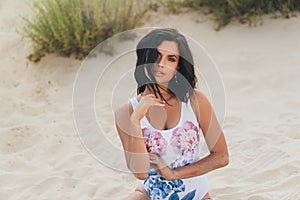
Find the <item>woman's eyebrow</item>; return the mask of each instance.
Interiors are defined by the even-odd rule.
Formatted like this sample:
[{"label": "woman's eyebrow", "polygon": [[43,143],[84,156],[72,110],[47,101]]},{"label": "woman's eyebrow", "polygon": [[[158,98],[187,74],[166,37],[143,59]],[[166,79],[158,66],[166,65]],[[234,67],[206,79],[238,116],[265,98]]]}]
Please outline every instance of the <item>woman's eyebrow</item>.
[{"label": "woman's eyebrow", "polygon": [[[174,54],[167,55],[170,57],[174,57],[178,58],[178,56]],[[161,56],[161,53],[158,49],[158,52]]]},{"label": "woman's eyebrow", "polygon": [[173,57],[177,58],[177,56],[175,55],[169,55],[169,57]]}]

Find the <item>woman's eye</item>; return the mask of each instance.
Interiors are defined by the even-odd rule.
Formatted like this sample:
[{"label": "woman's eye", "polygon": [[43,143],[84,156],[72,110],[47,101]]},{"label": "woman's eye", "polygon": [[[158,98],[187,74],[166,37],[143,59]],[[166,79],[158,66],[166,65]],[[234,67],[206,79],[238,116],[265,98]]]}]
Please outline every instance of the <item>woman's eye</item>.
[{"label": "woman's eye", "polygon": [[174,62],[175,62],[175,59],[173,58],[169,58],[169,61]]}]

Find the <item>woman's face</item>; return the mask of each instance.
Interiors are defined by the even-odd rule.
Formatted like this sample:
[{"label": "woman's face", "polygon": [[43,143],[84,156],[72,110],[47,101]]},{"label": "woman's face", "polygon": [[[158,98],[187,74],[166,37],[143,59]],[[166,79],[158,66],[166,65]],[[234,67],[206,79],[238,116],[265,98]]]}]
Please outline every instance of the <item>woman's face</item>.
[{"label": "woman's face", "polygon": [[158,84],[164,85],[167,86],[168,82],[172,79],[176,72],[178,67],[179,59],[179,52],[177,43],[172,41],[164,41],[157,47],[158,53],[158,58],[155,65],[154,64],[153,74]]}]

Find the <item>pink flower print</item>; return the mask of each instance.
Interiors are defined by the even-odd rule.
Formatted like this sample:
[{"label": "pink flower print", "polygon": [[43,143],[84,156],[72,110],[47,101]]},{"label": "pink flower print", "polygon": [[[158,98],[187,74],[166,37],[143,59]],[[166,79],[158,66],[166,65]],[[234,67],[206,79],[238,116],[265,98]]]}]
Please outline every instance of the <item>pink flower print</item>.
[{"label": "pink flower print", "polygon": [[151,132],[148,128],[143,128],[142,131],[147,150],[152,153],[157,153],[161,155],[165,154],[166,153],[167,145],[167,141],[162,135],[160,132],[156,131]]},{"label": "pink flower print", "polygon": [[173,132],[172,135],[172,136],[170,140],[171,145],[177,149],[178,150],[180,150],[181,144],[180,140],[180,136],[184,133],[184,129],[181,127],[176,128]]},{"label": "pink flower print", "polygon": [[187,121],[183,124],[183,128],[186,130],[193,130],[198,133],[198,129],[197,126],[195,126],[191,121]]},{"label": "pink flower print", "polygon": [[148,128],[144,128],[142,129],[143,137],[149,137],[151,133],[151,132]]},{"label": "pink flower print", "polygon": [[172,134],[171,140],[170,142],[176,152],[180,153],[183,155],[192,156],[197,149],[199,144],[199,135],[197,126],[195,126],[192,122],[188,121],[186,121],[183,125],[182,127],[179,127],[174,130]]}]

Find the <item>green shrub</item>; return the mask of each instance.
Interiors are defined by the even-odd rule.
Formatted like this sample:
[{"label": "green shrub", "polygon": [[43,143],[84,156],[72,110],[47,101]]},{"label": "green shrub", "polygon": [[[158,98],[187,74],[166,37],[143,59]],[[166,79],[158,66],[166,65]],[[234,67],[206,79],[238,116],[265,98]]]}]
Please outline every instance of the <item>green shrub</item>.
[{"label": "green shrub", "polygon": [[157,0],[157,2],[169,11],[176,14],[177,13],[178,13],[181,7],[186,5],[184,0]]},{"label": "green shrub", "polygon": [[236,18],[242,23],[248,23],[251,25],[256,22],[264,14],[280,12],[282,16],[287,17],[287,18],[294,14],[300,11],[300,0],[185,0],[162,0],[166,6],[170,4],[171,11],[178,7],[176,5],[190,7],[190,8],[199,9],[204,7],[208,8],[213,15],[217,23],[215,29],[219,30],[230,22],[232,18]]},{"label": "green shrub", "polygon": [[82,58],[88,54],[98,43],[115,34],[135,27],[139,25],[141,18],[148,8],[149,4],[142,5],[140,0],[39,0],[29,5],[34,12],[32,19],[22,17],[24,25],[18,32],[24,36],[28,37],[32,40],[34,52],[28,57],[33,61],[39,61],[46,51],[46,53],[56,53],[67,56],[75,52],[76,58]]}]

